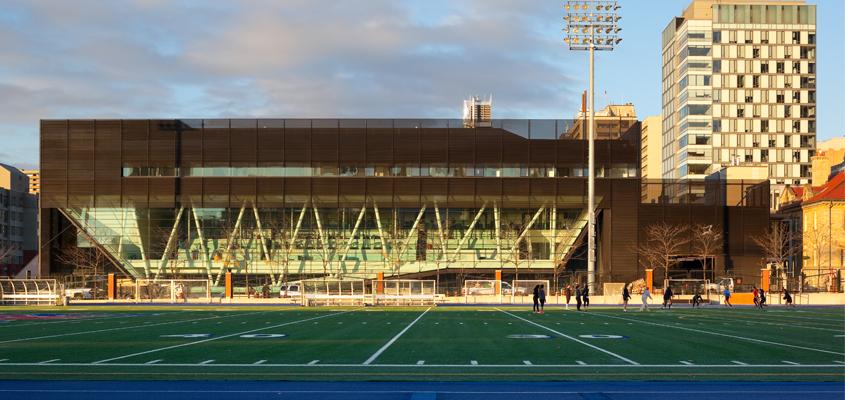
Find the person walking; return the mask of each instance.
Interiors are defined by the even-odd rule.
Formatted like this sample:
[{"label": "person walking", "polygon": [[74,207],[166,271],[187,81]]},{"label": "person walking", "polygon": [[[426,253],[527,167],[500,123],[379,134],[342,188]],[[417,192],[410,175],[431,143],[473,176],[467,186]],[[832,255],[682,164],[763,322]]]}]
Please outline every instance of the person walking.
[{"label": "person walking", "polygon": [[583,289],[582,293],[584,310],[586,311],[589,305],[589,287],[585,286]]},{"label": "person walking", "polygon": [[627,312],[627,308],[629,300],[631,297],[627,284],[626,283],[623,287],[622,295],[623,303],[623,312]]},{"label": "person walking", "polygon": [[753,300],[755,307],[759,307],[760,303],[759,299],[760,294],[758,288],[755,286],[753,286],[753,291],[752,289],[753,296]]},{"label": "person walking", "polygon": [[580,284],[576,284],[575,290],[576,302],[577,311],[581,311],[582,301],[582,289],[580,288]]},{"label": "person walking", "polygon": [[641,295],[642,301],[642,305],[640,309],[640,311],[644,311],[642,310],[648,311],[648,306],[647,301],[652,299],[648,287],[647,287],[643,289],[642,297]]},{"label": "person walking", "polygon": [[700,308],[702,301],[702,297],[700,293],[698,292],[696,292],[692,299],[692,307],[694,308],[698,307]]},{"label": "person walking", "polygon": [[544,314],[544,305],[546,301],[546,294],[545,290],[544,285],[541,284],[539,287],[538,298],[539,296],[539,312],[540,314]]},{"label": "person walking", "polygon": [[793,300],[789,290],[785,289],[783,289],[783,299],[785,302],[785,307],[790,307],[790,306],[794,307]]},{"label": "person walking", "polygon": [[571,284],[570,286],[569,284],[565,287],[564,292],[566,303],[567,304],[565,306],[568,311],[568,305],[569,305],[572,293]]},{"label": "person walking", "polygon": [[723,305],[726,307],[733,307],[731,303],[730,302],[731,293],[729,288],[727,287],[726,286],[723,292],[724,300],[725,304]]},{"label": "person walking", "polygon": [[540,285],[536,285],[533,289],[533,313],[537,313],[540,311],[539,302],[539,295]]},{"label": "person walking", "polygon": [[671,309],[672,303],[673,292],[671,286],[667,286],[665,290],[664,289],[663,300],[663,304],[661,309]]}]

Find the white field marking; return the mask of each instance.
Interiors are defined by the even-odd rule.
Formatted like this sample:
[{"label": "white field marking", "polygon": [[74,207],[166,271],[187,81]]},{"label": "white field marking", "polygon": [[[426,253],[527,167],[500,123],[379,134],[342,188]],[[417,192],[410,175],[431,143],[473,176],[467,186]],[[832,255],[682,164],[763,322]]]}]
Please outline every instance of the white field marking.
[{"label": "white field marking", "polygon": [[4,362],[8,360],[8,359],[3,358],[5,359],[0,359],[0,362]]},{"label": "white field marking", "polygon": [[369,365],[374,361],[407,331],[427,313],[431,308],[431,306],[424,311],[415,319],[410,323],[402,330],[398,333],[384,345],[380,348],[366,360],[364,361],[363,365]]},{"label": "white field marking", "polygon": [[254,362],[253,365],[258,365],[266,363],[267,360],[261,360]]},{"label": "white field marking", "polygon": [[486,322],[482,323],[485,325],[488,325],[488,323]]},{"label": "white field marking", "polygon": [[632,360],[594,345],[586,342],[553,329],[524,318],[518,316],[509,312],[496,308],[498,310],[513,317],[529,323],[536,326],[547,330],[560,336],[571,340],[619,359],[626,362],[630,364],[637,365],[638,363]]},{"label": "white field marking", "polygon": [[202,362],[198,363],[201,365],[209,364],[214,362],[216,360],[212,359],[209,359],[211,360],[206,360]]},{"label": "white field marking", "polygon": [[51,363],[56,361],[60,361],[60,359],[52,359],[50,360],[44,361],[37,363],[40,364],[44,364]]},{"label": "white field marking", "polygon": [[[173,321],[157,323],[152,325],[136,325],[125,327],[100,329],[96,330],[51,335],[23,338],[10,340],[0,341],[0,344],[7,343],[26,341],[59,337],[71,336],[105,332],[141,328],[147,328],[153,326],[157,326],[182,323],[193,321],[194,320],[180,320],[178,321]],[[260,312],[252,312],[254,313],[241,314],[219,317],[218,316],[206,317],[197,319],[198,321],[219,318],[224,318],[254,314],[258,313]]]},{"label": "white field marking", "polygon": [[[831,320],[831,318],[817,318],[813,317],[801,316],[792,315],[793,312],[789,311],[785,311],[771,310],[770,313],[783,313],[789,315],[778,315],[784,320],[792,319],[813,320],[825,322],[829,325],[832,323],[840,323],[834,326],[841,326],[841,322],[836,320]],[[730,313],[733,315],[737,315],[743,317],[758,317],[762,315],[757,312],[753,311],[749,312],[745,312],[741,310],[736,310]],[[717,311],[721,309],[700,309],[705,312],[710,313],[719,312]],[[833,315],[830,316],[834,317]]]},{"label": "white field marking", "polygon": [[478,365],[478,362],[475,360],[471,360],[470,363],[471,365],[476,366]]},{"label": "white field marking", "polygon": [[352,311],[343,311],[310,318],[283,323],[231,334],[219,336],[201,340],[174,345],[159,348],[106,359],[93,362],[95,364],[99,364],[140,355],[148,354],[156,352],[198,344],[205,343],[211,341],[232,337],[285,326],[298,323],[339,315],[351,312]]},{"label": "white field marking", "polygon": [[425,363],[425,361],[424,360],[420,360],[418,361],[417,361],[416,365],[424,365]]},{"label": "white field marking", "polygon": [[749,365],[746,363],[742,362],[734,360],[730,362],[739,365]]},{"label": "white field marking", "polygon": [[527,360],[523,360],[523,364],[528,365],[532,365],[531,361]]},{"label": "white field marking", "polygon": [[[122,315],[107,317],[95,317],[87,318],[71,319],[55,321],[35,322],[28,323],[22,324],[12,324],[0,325],[0,328],[5,327],[20,327],[36,325],[43,325],[52,324],[67,323],[85,321],[95,320],[99,321],[103,320],[123,318],[132,318],[140,316],[136,314],[134,315]],[[172,313],[164,313],[160,315],[174,314]],[[129,322],[127,321],[122,321],[121,324]]]},{"label": "white field marking", "polygon": [[218,322],[215,324],[219,324],[217,325],[222,324],[222,322]]},{"label": "white field marking", "polygon": [[157,359],[144,363],[144,364],[148,365],[152,364],[156,364],[164,360],[160,359]]},{"label": "white field marking", "polygon": [[[207,364],[165,363],[148,364],[142,363],[112,363],[106,364],[84,363],[64,363],[54,362],[46,364],[40,363],[3,363],[2,366],[40,366],[44,365],[70,367],[160,367],[201,367],[205,368],[218,367],[296,367],[314,366],[316,367],[373,368],[387,367],[394,368],[422,367],[427,368],[449,368],[466,367],[466,364],[425,364],[421,365],[409,364],[318,364],[319,360],[314,360],[307,364],[240,364],[218,363]],[[612,369],[618,368],[629,369],[641,369],[658,368],[665,369],[676,368],[687,369],[691,368],[710,369],[723,369],[784,368],[842,368],[845,372],[845,363],[813,364],[754,364],[748,365],[726,364],[659,364],[589,364],[581,362],[577,365],[569,364],[534,364],[530,366],[523,364],[480,364],[476,367],[483,368],[576,368],[585,366]]]},{"label": "white field marking", "polygon": [[364,321],[360,323],[364,324],[368,324],[367,323],[366,321]]},{"label": "white field marking", "polygon": [[392,323],[390,322],[385,323],[388,325],[389,325]]},{"label": "white field marking", "polygon": [[241,324],[246,324],[246,322],[241,322]]},{"label": "white field marking", "polygon": [[[753,319],[737,315],[737,318],[752,320],[753,324],[761,324],[773,326],[786,327],[796,327],[802,329],[808,329],[824,331],[837,332],[842,332],[842,329],[835,329],[807,326],[804,324],[797,326],[794,324],[783,324],[768,322],[761,320]],[[710,321],[715,320],[719,320],[719,318],[714,316],[709,316],[690,314],[685,314],[685,316],[700,319],[704,319]],[[845,335],[834,335],[837,336],[845,337]],[[751,326],[751,323],[747,324]]]},{"label": "white field marking", "polygon": [[836,360],[832,361],[839,364],[845,364],[845,361]]},{"label": "white field marking", "polygon": [[681,364],[688,365],[695,365],[694,363],[687,361],[680,361]]},{"label": "white field marking", "polygon": [[800,365],[800,364],[795,362],[789,361],[783,361],[781,362],[786,364],[793,365]]},{"label": "white field marking", "polygon": [[644,324],[673,328],[678,329],[717,336],[727,337],[737,339],[760,343],[806,350],[838,355],[845,355],[845,353],[826,350],[802,346],[764,340],[710,331],[689,328],[681,326],[663,324],[645,321],[636,320],[615,316],[591,313],[590,315],[601,316],[601,317],[619,319],[628,321],[632,321]]},{"label": "white field marking", "polygon": [[576,363],[579,365],[586,365],[588,364],[580,360],[576,360]]}]

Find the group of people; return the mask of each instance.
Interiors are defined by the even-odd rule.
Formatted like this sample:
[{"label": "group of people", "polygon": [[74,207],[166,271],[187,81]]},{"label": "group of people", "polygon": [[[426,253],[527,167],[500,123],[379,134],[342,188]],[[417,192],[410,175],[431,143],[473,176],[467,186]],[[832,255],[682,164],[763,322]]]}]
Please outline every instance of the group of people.
[{"label": "group of people", "polygon": [[[546,293],[544,285],[540,284],[535,286],[533,290],[534,313],[543,314],[546,300]],[[586,310],[589,305],[589,288],[576,283],[575,288],[576,306],[578,311]],[[766,305],[766,292],[762,288],[758,289],[755,285],[753,289],[754,301],[755,307],[763,309]],[[674,293],[670,285],[664,291],[661,309],[671,309],[673,302]],[[652,299],[649,289],[644,287],[641,298],[642,304],[639,311],[648,311],[648,301]],[[622,294],[623,306],[623,311],[627,313],[628,303],[632,296],[627,283],[623,288]],[[701,307],[703,299],[700,293],[696,292],[691,299],[691,303],[693,308]],[[786,307],[794,307],[792,296],[788,290],[783,289],[783,298]],[[572,289],[571,285],[567,285],[563,291],[566,301],[566,308],[568,309],[572,294]],[[723,294],[724,301],[723,302],[725,307],[734,307],[730,302],[731,294],[729,289],[725,288]]]},{"label": "group of people", "polygon": [[[533,313],[544,314],[544,307],[546,300],[546,293],[544,285],[540,284],[535,286],[533,290],[533,300],[534,306]],[[580,284],[576,284],[575,289],[576,307],[578,311],[586,310],[590,303],[589,296],[589,290],[587,286],[581,287]],[[567,285],[563,291],[566,301],[565,307],[568,309],[571,299],[573,293],[571,285]]]}]

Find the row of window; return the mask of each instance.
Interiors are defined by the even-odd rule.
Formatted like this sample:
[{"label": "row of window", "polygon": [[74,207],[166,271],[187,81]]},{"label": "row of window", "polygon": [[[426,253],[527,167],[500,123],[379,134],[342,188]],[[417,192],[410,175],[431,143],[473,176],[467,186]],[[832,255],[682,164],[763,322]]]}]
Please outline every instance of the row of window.
[{"label": "row of window", "polygon": [[[504,167],[492,166],[477,166],[463,165],[457,166],[433,165],[429,166],[285,166],[259,167],[124,167],[121,175],[125,177],[298,177],[586,177],[588,169],[584,165],[556,166],[508,166]],[[596,177],[625,178],[638,177],[636,165],[630,164],[615,164],[608,167],[596,166]]]}]

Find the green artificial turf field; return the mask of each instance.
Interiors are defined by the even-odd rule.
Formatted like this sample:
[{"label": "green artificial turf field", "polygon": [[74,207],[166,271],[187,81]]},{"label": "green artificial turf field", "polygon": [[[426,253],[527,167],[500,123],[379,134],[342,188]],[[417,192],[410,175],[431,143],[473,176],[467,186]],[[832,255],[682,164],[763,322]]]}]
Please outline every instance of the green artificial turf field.
[{"label": "green artificial turf field", "polygon": [[670,311],[624,312],[618,308],[597,308],[585,313],[552,308],[543,315],[532,314],[527,307],[286,308],[276,307],[110,307],[14,308],[0,308],[0,375],[5,379],[182,379],[479,380],[653,379],[810,380],[845,381],[845,310],[841,308],[768,309],[705,309],[675,308]]}]

